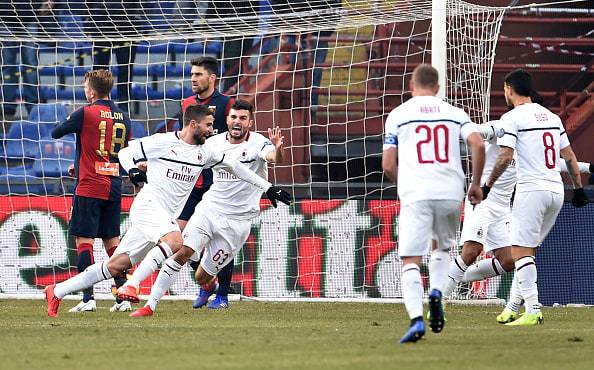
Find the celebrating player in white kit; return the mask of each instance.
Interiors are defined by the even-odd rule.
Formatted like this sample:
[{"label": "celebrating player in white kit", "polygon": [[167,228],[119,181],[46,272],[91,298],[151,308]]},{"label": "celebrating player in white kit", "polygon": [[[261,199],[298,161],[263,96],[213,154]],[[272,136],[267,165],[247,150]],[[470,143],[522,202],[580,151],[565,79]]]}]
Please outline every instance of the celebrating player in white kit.
[{"label": "celebrating player in white kit", "polygon": [[[517,181],[516,160],[513,160],[505,171],[493,185],[485,199],[474,208],[466,199],[464,211],[464,222],[460,241],[462,245],[462,252],[450,263],[448,284],[442,293],[445,297],[449,296],[458,282],[473,282],[496,276],[514,270],[514,262],[511,257],[509,231],[509,226],[511,222],[511,205],[512,195]],[[485,183],[489,177],[498,155],[499,149],[497,138],[503,136],[504,132],[499,121],[492,121],[485,124],[479,125],[479,132],[486,141],[486,159],[481,184]],[[497,321],[501,323],[511,322],[517,318],[522,299],[517,284],[517,279],[513,278],[509,303],[501,314],[497,316]],[[578,162],[578,166],[581,173],[590,173],[591,163]],[[474,263],[483,251],[492,253],[493,257],[483,259],[478,262]],[[562,173],[567,171],[566,162],[559,162]]]},{"label": "celebrating player in white kit", "polygon": [[535,263],[536,248],[544,239],[551,229],[563,204],[564,188],[561,178],[558,160],[560,155],[566,162],[567,168],[575,187],[572,203],[576,206],[585,206],[588,200],[582,186],[576,158],[559,117],[540,105],[532,103],[530,96],[532,89],[531,76],[525,71],[517,70],[508,74],[504,81],[504,92],[506,101],[515,108],[502,116],[501,120],[504,136],[498,139],[498,144],[501,148],[490,177],[485,184],[487,190],[493,186],[512,161],[517,150],[518,175],[515,198],[512,213],[510,241],[512,258],[515,262],[516,275],[520,293],[525,302],[526,312],[519,318],[506,324],[512,326],[536,325],[543,323],[543,318],[538,300],[537,279],[537,271]]},{"label": "celebrating player in white kit", "polygon": [[[195,253],[199,254],[204,248],[204,253],[199,267],[196,272],[196,279],[203,289],[212,290],[211,286],[217,273],[234,258],[248,238],[252,220],[260,214],[261,192],[245,183],[224,169],[214,167],[213,185],[205,194],[184,230],[183,239],[183,247],[176,253],[165,261],[151,291],[150,298],[145,306],[129,315],[133,317],[152,316],[159,301],[172,284],[181,268]],[[268,174],[267,163],[281,162],[283,155],[283,138],[278,129],[269,130],[269,139],[250,130],[253,124],[253,106],[248,102],[238,99],[233,104],[227,118],[228,132],[214,136],[207,141],[206,146],[216,147],[227,156],[238,160],[262,179],[266,179]]]},{"label": "celebrating player in white kit", "polygon": [[459,143],[460,137],[468,143],[472,151],[472,166],[474,177],[467,194],[472,204],[477,204],[483,199],[479,183],[484,164],[484,144],[475,126],[464,111],[448,104],[435,96],[439,89],[437,71],[432,67],[424,64],[415,68],[411,82],[412,98],[392,111],[387,118],[382,163],[383,169],[390,179],[397,182],[401,208],[399,220],[399,254],[403,264],[401,277],[402,291],[407,311],[411,319],[411,326],[399,343],[416,342],[425,334],[422,299],[423,293],[420,270],[421,259],[429,250],[431,237],[437,240],[438,250],[433,252],[442,256],[430,265],[430,275],[437,274],[431,281],[429,300],[430,326],[435,333],[440,332],[444,324],[443,309],[441,301],[442,292],[447,282],[447,271],[449,263],[449,250],[456,244],[456,230],[460,220],[461,202],[464,196],[464,175],[461,164]]},{"label": "celebrating player in white kit", "polygon": [[[133,203],[130,212],[131,225],[111,259],[90,266],[85,271],[66,281],[46,288],[47,311],[49,316],[56,317],[61,299],[70,292],[77,291],[93,285],[100,281],[123,275],[125,271],[143,259],[147,252],[157,244],[163,252],[170,255],[182,245],[182,236],[176,219],[204,167],[222,167],[231,173],[268,193],[269,197],[275,197],[284,202],[288,202],[290,196],[247,169],[243,164],[230,158],[215,146],[204,145],[206,138],[213,133],[213,114],[207,107],[196,105],[187,108],[184,117],[184,125],[182,131],[154,135],[130,142],[128,147],[119,152],[120,164],[128,173],[134,185],[145,184]],[[148,169],[146,174],[137,168],[136,164],[146,160]]]}]

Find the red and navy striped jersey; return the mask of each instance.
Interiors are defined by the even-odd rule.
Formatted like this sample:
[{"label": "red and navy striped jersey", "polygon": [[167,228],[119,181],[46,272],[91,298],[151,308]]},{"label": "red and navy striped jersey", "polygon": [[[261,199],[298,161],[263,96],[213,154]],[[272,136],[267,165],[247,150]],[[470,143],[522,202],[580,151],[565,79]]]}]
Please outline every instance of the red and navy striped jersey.
[{"label": "red and navy striped jersey", "polygon": [[99,100],[75,111],[63,122],[56,126],[52,131],[52,137],[56,139],[72,133],[76,133],[76,144],[75,175],[77,179],[75,195],[106,200],[117,201],[121,199],[122,183],[121,175],[122,169],[116,170],[108,164],[116,164],[119,168],[118,154],[119,150],[127,146],[131,133],[131,123],[129,117],[110,100]]},{"label": "red and navy striped jersey", "polygon": [[[228,130],[226,118],[234,102],[234,99],[221,93],[216,88],[212,95],[202,100],[198,95],[191,96],[182,101],[182,108],[180,116],[180,123],[183,118],[183,114],[188,106],[194,104],[200,104],[209,107],[215,111],[213,128],[214,126],[214,134],[220,133],[229,131]],[[212,170],[208,169],[205,169],[197,181],[196,187],[209,187],[213,184]]]}]

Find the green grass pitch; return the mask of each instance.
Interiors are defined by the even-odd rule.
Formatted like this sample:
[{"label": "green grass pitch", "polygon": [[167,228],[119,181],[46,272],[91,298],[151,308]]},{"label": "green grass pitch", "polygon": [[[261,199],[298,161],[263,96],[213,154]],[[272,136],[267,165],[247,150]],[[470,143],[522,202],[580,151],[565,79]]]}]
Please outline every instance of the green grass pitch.
[{"label": "green grass pitch", "polygon": [[443,332],[439,334],[427,333],[425,339],[415,344],[399,345],[398,340],[409,325],[403,305],[383,304],[234,302],[229,310],[193,310],[189,301],[163,301],[153,318],[129,318],[126,313],[109,313],[110,301],[99,301],[97,313],[71,314],[66,311],[77,302],[63,301],[59,318],[49,319],[45,313],[45,302],[30,300],[0,300],[0,369],[242,369],[547,369],[594,369],[594,308],[552,308],[544,310],[545,324],[537,327],[511,328],[497,324],[494,319],[502,307],[449,306],[447,310],[448,321]]}]

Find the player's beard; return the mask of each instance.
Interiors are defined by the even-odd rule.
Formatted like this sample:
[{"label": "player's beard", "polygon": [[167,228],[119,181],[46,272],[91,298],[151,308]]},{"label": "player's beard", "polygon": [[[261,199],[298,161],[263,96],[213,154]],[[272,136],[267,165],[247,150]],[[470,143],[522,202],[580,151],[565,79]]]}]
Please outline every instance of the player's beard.
[{"label": "player's beard", "polygon": [[193,136],[194,140],[197,145],[201,145],[205,143],[206,139],[208,136],[208,134],[196,133]]},{"label": "player's beard", "polygon": [[209,86],[208,85],[204,86],[196,85],[192,85],[192,90],[194,94],[198,95],[203,93],[207,91]]}]

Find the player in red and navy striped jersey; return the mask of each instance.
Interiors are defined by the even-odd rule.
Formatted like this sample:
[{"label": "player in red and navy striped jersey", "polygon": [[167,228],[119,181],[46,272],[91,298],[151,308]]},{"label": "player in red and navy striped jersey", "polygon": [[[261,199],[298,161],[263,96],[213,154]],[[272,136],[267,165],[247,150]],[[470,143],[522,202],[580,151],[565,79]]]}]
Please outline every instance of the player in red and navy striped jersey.
[{"label": "player in red and navy striped jersey", "polygon": [[[73,112],[66,120],[55,127],[52,132],[52,137],[56,139],[72,133],[76,134],[76,155],[74,169],[77,181],[69,227],[70,234],[75,236],[78,255],[77,266],[79,273],[94,263],[93,252],[94,238],[101,238],[108,255],[111,255],[119,243],[122,182],[121,171],[118,160],[118,152],[127,145],[131,131],[131,124],[128,116],[111,101],[108,96],[113,86],[113,75],[107,70],[96,70],[85,73],[84,86],[85,95],[89,104]],[[96,303],[93,298],[93,289],[83,291],[83,300],[69,312],[96,311]],[[116,302],[111,311],[130,310],[129,302]],[[116,285],[121,284],[125,281],[116,281]]]}]

